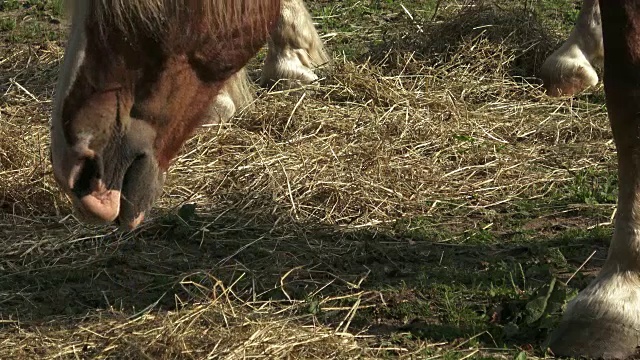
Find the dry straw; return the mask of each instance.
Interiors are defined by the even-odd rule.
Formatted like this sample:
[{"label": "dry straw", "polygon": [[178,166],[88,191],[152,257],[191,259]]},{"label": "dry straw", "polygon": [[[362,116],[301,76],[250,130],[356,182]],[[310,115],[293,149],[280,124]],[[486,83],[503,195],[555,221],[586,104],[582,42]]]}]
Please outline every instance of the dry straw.
[{"label": "dry straw", "polygon": [[[494,7],[470,8],[461,13],[442,6],[456,15],[444,23],[401,19],[392,31],[383,27],[370,31],[379,40],[359,61],[345,60],[337,54],[334,69],[319,83],[303,91],[261,93],[252,105],[228,123],[199,130],[172,167],[165,190],[150,221],[134,234],[117,234],[110,229],[80,226],[70,215],[69,205],[53,184],[48,158],[48,117],[57,68],[63,52],[62,43],[0,45],[0,209],[0,359],[63,358],[164,359],[319,358],[376,358],[390,352],[408,356],[415,350],[387,345],[365,335],[368,324],[358,323],[358,312],[380,305],[379,294],[362,290],[367,281],[366,265],[349,264],[351,254],[401,218],[436,217],[461,231],[472,225],[466,216],[504,208],[513,200],[540,197],[568,181],[575,170],[612,168],[614,153],[604,109],[579,100],[546,98],[535,85],[514,76],[532,73],[559,39],[532,19],[523,21],[520,15]],[[176,209],[184,203],[197,203],[195,217],[177,218]],[[390,241],[386,246],[400,252],[411,250],[406,242]],[[311,308],[324,309],[327,319]]]}]

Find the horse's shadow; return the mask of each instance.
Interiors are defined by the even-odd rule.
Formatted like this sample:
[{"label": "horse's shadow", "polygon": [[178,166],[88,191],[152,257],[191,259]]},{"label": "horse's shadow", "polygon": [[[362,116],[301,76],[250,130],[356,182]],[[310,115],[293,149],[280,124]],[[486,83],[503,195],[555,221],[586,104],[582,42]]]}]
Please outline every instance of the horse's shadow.
[{"label": "horse's shadow", "polygon": [[[133,234],[116,234],[94,239],[74,239],[51,253],[34,251],[2,259],[4,264],[13,264],[13,269],[4,268],[0,277],[0,316],[5,319],[20,319],[22,324],[41,324],[59,318],[79,318],[96,311],[113,311],[132,317],[143,311],[168,311],[211,298],[219,286],[232,286],[234,295],[246,301],[306,301],[311,306],[316,299],[365,292],[376,294],[368,297],[371,307],[361,311],[353,321],[352,328],[380,335],[387,335],[396,332],[409,332],[434,341],[449,340],[477,334],[477,327],[431,314],[428,309],[441,303],[441,296],[457,286],[482,291],[517,282],[524,265],[529,286],[543,285],[551,279],[553,271],[529,271],[529,268],[548,262],[548,248],[570,249],[575,255],[576,248],[583,252],[570,259],[568,272],[576,268],[594,247],[605,249],[606,239],[597,239],[586,247],[583,239],[541,239],[537,242],[514,243],[508,233],[497,243],[472,242],[468,244],[454,245],[443,242],[439,236],[426,233],[398,233],[359,229],[346,229],[328,225],[299,223],[289,218],[248,215],[241,210],[192,209],[187,206],[177,213],[161,214]],[[476,304],[464,310],[486,315],[492,307],[506,301],[521,301],[517,296],[498,295],[490,299],[496,304]],[[318,313],[320,321],[330,326],[339,324],[344,314]],[[572,280],[572,288],[583,288],[593,276],[585,276]],[[266,214],[274,207],[266,204],[261,214]],[[589,265],[600,266],[598,260]]]}]

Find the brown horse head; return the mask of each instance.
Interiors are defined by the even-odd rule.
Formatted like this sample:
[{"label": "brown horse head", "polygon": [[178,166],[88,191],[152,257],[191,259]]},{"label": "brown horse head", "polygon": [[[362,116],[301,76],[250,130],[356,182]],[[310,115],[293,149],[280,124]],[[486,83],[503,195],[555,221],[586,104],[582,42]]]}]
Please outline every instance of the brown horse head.
[{"label": "brown horse head", "polygon": [[106,223],[116,221],[130,228],[136,227],[161,191],[165,172],[183,144],[208,114],[215,97],[226,80],[243,67],[265,42],[280,10],[280,0],[77,0],[71,2],[73,21],[64,61],[58,81],[51,127],[51,155],[55,178],[63,190],[69,195],[82,218],[87,221]]}]

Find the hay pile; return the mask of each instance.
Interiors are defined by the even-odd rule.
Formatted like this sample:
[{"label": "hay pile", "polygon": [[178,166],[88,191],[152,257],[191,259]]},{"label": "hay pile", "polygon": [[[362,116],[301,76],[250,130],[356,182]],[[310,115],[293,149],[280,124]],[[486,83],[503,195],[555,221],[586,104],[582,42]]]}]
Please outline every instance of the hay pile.
[{"label": "hay pile", "polygon": [[[610,170],[614,165],[614,149],[599,89],[575,99],[550,99],[541,94],[537,86],[514,76],[534,68],[557,41],[532,24],[498,42],[501,28],[490,34],[473,30],[498,9],[473,9],[451,23],[435,23],[417,35],[415,21],[403,20],[385,32],[396,46],[372,41],[367,55],[353,59],[336,56],[335,68],[319,83],[301,91],[260,93],[255,102],[229,123],[203,128],[188,144],[171,169],[164,193],[149,221],[135,233],[121,234],[107,228],[82,226],[69,216],[70,208],[53,183],[48,158],[48,120],[56,70],[63,53],[62,42],[0,46],[0,138],[0,324],[0,359],[67,358],[167,359],[172,358],[374,358],[391,354],[409,355],[427,345],[417,342],[414,348],[398,347],[366,334],[367,324],[351,324],[358,310],[381,305],[377,291],[366,287],[369,274],[391,265],[365,262],[371,252],[398,253],[402,261],[419,262],[422,255],[409,242],[387,235],[397,221],[415,218],[434,219],[434,228],[465,230],[491,220],[491,212],[508,211],[511,201],[542,197],[572,179],[572,174],[583,169]],[[517,25],[509,13],[499,13],[504,29]],[[327,44],[331,47],[349,37],[338,34]],[[428,38],[429,49],[419,47],[416,36]],[[469,26],[450,26],[465,17]],[[536,53],[529,64],[522,56]]]}]

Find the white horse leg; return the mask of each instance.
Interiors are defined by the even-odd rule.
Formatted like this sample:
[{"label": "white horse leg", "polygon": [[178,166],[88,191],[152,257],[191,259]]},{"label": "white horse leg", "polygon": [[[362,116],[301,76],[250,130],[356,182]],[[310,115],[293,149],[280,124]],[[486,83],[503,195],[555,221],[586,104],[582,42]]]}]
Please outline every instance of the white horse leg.
[{"label": "white horse leg", "polygon": [[563,45],[548,57],[541,67],[540,75],[548,94],[552,96],[573,95],[589,87],[597,84],[599,78],[593,66],[602,66],[603,60],[602,27],[601,29],[600,9],[597,0],[584,0],[576,23],[570,35]]},{"label": "white horse leg", "polygon": [[[269,47],[262,73],[260,82],[262,87],[270,87],[277,83],[282,84],[288,87],[293,87],[297,84],[307,84],[319,79],[313,70],[317,67],[330,63],[330,59],[316,30],[311,17],[302,0],[282,0],[281,15],[269,41]],[[246,69],[242,69],[228,80],[210,107],[209,117],[205,124],[211,124],[223,122],[232,118],[237,110],[251,102],[253,96],[247,74]]]},{"label": "white horse leg", "polygon": [[203,124],[216,124],[225,122],[231,119],[237,111],[251,102],[253,96],[247,74],[244,67],[227,80],[210,107],[208,119]]},{"label": "white horse leg", "polygon": [[281,13],[278,23],[269,40],[269,47],[261,77],[261,86],[270,87],[279,81],[290,87],[298,83],[307,84],[319,79],[312,69],[328,63],[330,59],[315,28],[311,17],[302,0],[282,0]]},{"label": "white horse leg", "polygon": [[640,36],[640,10],[634,1],[617,1],[601,0],[604,32],[604,50],[606,58],[604,65],[604,82],[607,107],[617,151],[619,189],[618,206],[613,237],[606,262],[596,279],[570,303],[557,330],[552,337],[550,345],[553,352],[557,355],[576,357],[583,356],[591,358],[627,358],[635,353],[640,343],[640,131],[638,124],[640,109],[640,65],[640,44],[636,41]]}]

